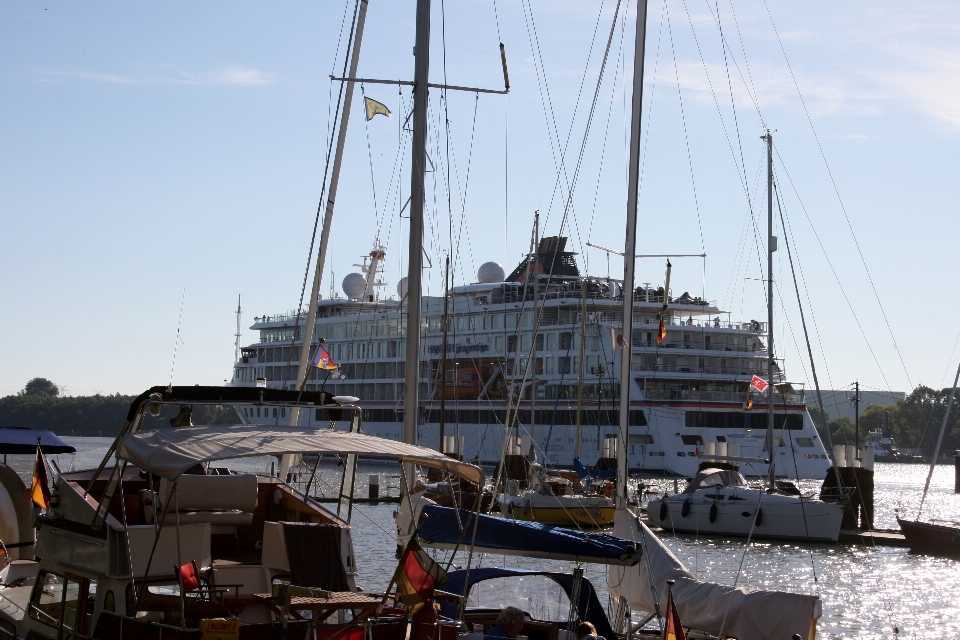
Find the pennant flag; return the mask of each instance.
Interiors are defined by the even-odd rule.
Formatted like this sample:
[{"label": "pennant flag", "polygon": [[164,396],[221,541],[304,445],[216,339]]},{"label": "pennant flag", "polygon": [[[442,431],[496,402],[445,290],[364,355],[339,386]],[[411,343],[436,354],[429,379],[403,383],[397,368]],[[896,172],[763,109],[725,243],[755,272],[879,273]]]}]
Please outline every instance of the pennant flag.
[{"label": "pennant flag", "polygon": [[658,345],[664,340],[667,334],[665,327],[664,320],[661,318],[660,320],[658,333],[657,340]]},{"label": "pennant flag", "polygon": [[617,349],[625,349],[627,345],[623,335],[619,333],[616,334],[615,347]]},{"label": "pennant flag", "polygon": [[412,537],[402,555],[393,579],[397,585],[397,594],[403,602],[411,615],[415,614],[423,605],[432,601],[434,589],[444,584],[450,579],[445,570],[428,555],[420,546],[416,537]]},{"label": "pennant flag", "polygon": [[755,389],[760,393],[763,393],[768,386],[768,382],[761,378],[755,375],[753,375],[749,386]]},{"label": "pennant flag", "polygon": [[49,508],[51,501],[51,496],[48,483],[45,464],[40,446],[38,441],[34,473],[31,488],[31,497],[34,505],[45,510]]},{"label": "pennant flag", "polygon": [[318,345],[317,349],[312,362],[312,366],[324,370],[334,370],[338,368],[338,365],[333,362],[328,352],[320,345]]},{"label": "pennant flag", "polygon": [[667,614],[667,618],[664,633],[664,640],[686,640],[686,638],[675,603],[672,598],[672,589],[668,593]]},{"label": "pennant flag", "polygon": [[384,104],[366,97],[364,97],[366,116],[367,121],[371,120],[376,115],[381,114],[390,117],[391,112]]}]

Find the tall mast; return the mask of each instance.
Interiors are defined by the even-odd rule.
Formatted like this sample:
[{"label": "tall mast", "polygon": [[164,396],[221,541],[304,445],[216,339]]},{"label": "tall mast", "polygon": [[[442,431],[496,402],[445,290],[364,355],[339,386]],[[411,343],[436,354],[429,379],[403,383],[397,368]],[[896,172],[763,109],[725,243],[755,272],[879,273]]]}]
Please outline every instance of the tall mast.
[{"label": "tall mast", "polygon": [[[351,109],[354,87],[354,83],[348,80],[344,96],[344,102],[327,199],[318,253],[306,322],[301,337],[302,341],[296,378],[297,384],[303,386],[306,381],[305,377],[310,358],[310,351],[316,319],[319,294],[335,202],[337,193],[342,157]],[[350,78],[356,77],[367,8],[369,0],[359,0],[358,14],[350,66]],[[292,408],[288,425],[298,425],[299,412],[298,408]]]},{"label": "tall mast", "polygon": [[636,240],[640,157],[644,59],[647,0],[638,0],[637,15],[631,122],[630,157],[628,176],[628,194],[625,247],[624,251],[623,310],[623,336],[626,344],[621,357],[620,387],[619,435],[617,451],[618,468],[616,488],[616,509],[626,509],[628,468],[627,452],[631,380],[632,330],[633,323],[636,255]]},{"label": "tall mast", "polygon": [[774,369],[775,365],[774,352],[773,315],[773,278],[772,274],[773,260],[773,253],[776,249],[776,239],[773,234],[772,159],[772,136],[768,129],[766,135],[762,136],[767,145],[767,176],[768,198],[768,245],[767,268],[768,346],[768,424],[766,438],[766,444],[769,457],[769,485],[771,489],[775,487],[774,413],[775,388],[774,383]]},{"label": "tall mast", "polygon": [[[423,215],[425,193],[424,186],[426,147],[430,32],[430,0],[417,0],[415,54],[413,129],[411,171],[410,225],[409,237],[407,313],[405,363],[404,413],[403,442],[410,444],[417,444],[417,436],[420,345]],[[405,465],[406,482],[413,482],[413,465]]]}]

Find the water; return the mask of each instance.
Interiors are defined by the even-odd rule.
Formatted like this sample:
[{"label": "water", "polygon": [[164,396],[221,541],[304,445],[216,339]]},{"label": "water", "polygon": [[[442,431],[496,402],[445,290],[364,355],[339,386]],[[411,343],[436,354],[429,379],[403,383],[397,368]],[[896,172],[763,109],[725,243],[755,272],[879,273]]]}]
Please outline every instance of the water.
[{"label": "water", "polygon": [[[960,583],[960,561],[915,554],[901,547],[753,542],[748,546],[739,539],[708,539],[663,533],[660,537],[685,565],[702,580],[753,588],[778,589],[821,596],[824,611],[818,625],[818,639],[859,638],[960,638],[960,605],[956,596]],[[354,541],[359,568],[358,584],[368,590],[383,591],[396,565],[393,514],[397,505],[384,503],[375,505],[355,505],[353,517]],[[875,471],[875,527],[896,529],[897,509],[907,519],[915,518],[928,467],[923,465],[877,464]],[[555,589],[544,583],[528,579],[516,586],[488,585],[473,598],[485,607],[514,604],[534,613],[564,618],[568,605]],[[960,521],[960,495],[953,494],[954,472],[951,465],[937,466],[922,516]],[[62,470],[97,467],[112,439],[106,438],[66,438],[78,450],[76,455],[54,456]],[[480,554],[474,557],[473,566],[493,566],[570,572],[573,563]],[[357,471],[357,496],[367,496],[367,474],[382,473],[381,494],[396,495],[397,465],[361,463]],[[325,463],[320,466],[318,487],[326,496],[334,496],[339,488],[339,467]],[[606,567],[586,564],[585,573],[599,593],[600,601],[606,605]],[[266,457],[230,463],[231,468],[264,472],[275,459]],[[31,456],[11,456],[9,462],[29,483],[33,462]],[[819,483],[804,482],[803,490],[815,490]],[[466,564],[466,557],[458,554],[454,565]],[[658,485],[672,491],[672,481]],[[446,552],[439,552],[438,559],[447,560]]]}]

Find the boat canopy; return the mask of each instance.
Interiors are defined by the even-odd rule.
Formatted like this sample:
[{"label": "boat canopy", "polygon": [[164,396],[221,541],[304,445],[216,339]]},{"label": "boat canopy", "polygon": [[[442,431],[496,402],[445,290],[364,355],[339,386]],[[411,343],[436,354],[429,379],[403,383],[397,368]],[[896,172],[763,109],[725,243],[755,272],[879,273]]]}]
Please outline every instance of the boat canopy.
[{"label": "boat canopy", "polygon": [[[603,564],[631,566],[640,562],[641,552],[635,542],[600,533],[590,533],[546,524],[495,517],[481,514],[477,527],[474,549],[479,552],[536,557]],[[417,534],[424,546],[453,549],[458,543],[467,544],[473,539],[473,512],[440,506],[424,498],[421,512],[428,516]]]},{"label": "boat canopy", "polygon": [[737,471],[712,468],[708,468],[698,472],[683,493],[692,493],[697,490],[715,487],[720,488],[728,486],[742,487],[746,487],[747,483],[743,475]]},{"label": "boat canopy", "polygon": [[38,440],[45,454],[75,453],[76,449],[66,443],[51,431],[45,431],[34,430],[23,427],[6,428],[0,428],[0,454],[34,454],[37,448]]},{"label": "boat canopy", "polygon": [[484,473],[479,467],[453,459],[431,449],[362,434],[324,429],[318,430],[270,425],[217,425],[203,427],[169,428],[152,431],[143,431],[126,435],[120,441],[117,452],[118,459],[126,460],[155,475],[174,481],[194,464],[236,458],[295,453],[336,454],[353,454],[369,457],[386,458],[434,468],[454,474],[482,486],[485,478]]},{"label": "boat canopy", "polygon": [[[566,573],[484,567],[468,571],[460,570],[448,573],[450,580],[442,587],[445,591],[457,594],[463,593],[464,582],[468,581],[467,595],[469,595],[469,589],[479,582],[497,578],[540,576],[545,576],[555,581],[572,600],[573,575]],[[578,593],[577,614],[579,620],[592,623],[597,631],[597,636],[614,639],[617,635],[613,630],[596,594],[595,589],[585,576],[581,582]],[[446,602],[440,602],[441,613],[456,618],[458,604]]]}]

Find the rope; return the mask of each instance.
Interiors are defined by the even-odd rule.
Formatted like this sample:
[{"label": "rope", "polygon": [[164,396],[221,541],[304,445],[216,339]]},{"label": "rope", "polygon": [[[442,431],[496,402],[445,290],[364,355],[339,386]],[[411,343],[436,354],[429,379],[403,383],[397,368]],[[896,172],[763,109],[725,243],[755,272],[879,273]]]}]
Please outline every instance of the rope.
[{"label": "rope", "polygon": [[791,65],[768,5],[767,0],[763,1],[782,52],[802,105],[805,114],[816,142],[842,211],[874,295],[884,320],[893,345],[897,353],[908,382],[913,387],[912,381],[904,361],[902,353],[897,343],[884,307],[867,264],[847,211],[840,194],[839,189],[825,154]]}]

